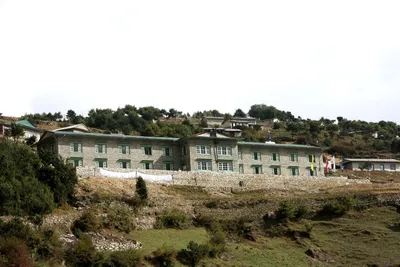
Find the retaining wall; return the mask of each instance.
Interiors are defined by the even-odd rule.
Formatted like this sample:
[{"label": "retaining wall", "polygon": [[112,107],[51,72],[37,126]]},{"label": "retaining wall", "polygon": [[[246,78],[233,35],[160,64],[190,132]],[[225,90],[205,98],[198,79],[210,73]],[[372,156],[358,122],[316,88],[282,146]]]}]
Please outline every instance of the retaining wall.
[{"label": "retaining wall", "polygon": [[[274,176],[263,174],[243,174],[231,173],[209,172],[185,171],[144,170],[140,169],[136,170],[128,169],[115,169],[109,168],[106,170],[124,173],[131,172],[137,172],[154,175],[165,175],[169,174],[173,177],[172,181],[167,184],[176,185],[199,186],[207,188],[221,188],[245,190],[266,189],[270,189],[289,190],[293,189],[297,190],[314,191],[326,188],[339,187],[354,184],[372,184],[368,179],[349,179],[346,177],[321,177],[299,176]],[[88,167],[78,167],[77,171],[79,178],[96,177],[102,177],[98,168]]]}]

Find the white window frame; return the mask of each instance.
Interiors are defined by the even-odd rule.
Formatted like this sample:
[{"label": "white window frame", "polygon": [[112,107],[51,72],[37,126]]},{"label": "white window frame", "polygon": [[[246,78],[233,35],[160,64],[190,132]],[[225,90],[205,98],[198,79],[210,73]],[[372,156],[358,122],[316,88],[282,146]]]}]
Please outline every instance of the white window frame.
[{"label": "white window frame", "polygon": [[[261,161],[261,152],[259,151],[252,151],[252,159],[256,161]],[[256,154],[256,158],[255,156]]]},{"label": "white window frame", "polygon": [[[78,142],[71,142],[70,145],[70,152],[78,153],[82,153],[83,152],[82,143]],[[77,151],[75,151],[75,148],[77,148]],[[76,147],[74,146],[77,145]]]},{"label": "white window frame", "polygon": [[200,155],[211,155],[211,147],[208,145],[196,145],[196,153]]},{"label": "white window frame", "polygon": [[[171,147],[163,147],[163,156],[166,157],[173,157],[173,148]],[[167,155],[167,150],[168,152],[169,155]]]},{"label": "white window frame", "polygon": [[[278,152],[273,152],[271,156],[271,161],[278,162],[280,161],[280,153]],[[275,160],[274,158],[275,156]]]},{"label": "white window frame", "polygon": [[[299,176],[299,168],[297,167],[293,167],[291,168],[290,169],[290,175],[293,176]],[[293,170],[295,170],[294,172],[293,174]]]},{"label": "white window frame", "polygon": [[[289,162],[298,162],[298,153],[290,153],[289,156]],[[292,158],[293,156],[293,160]]]},{"label": "white window frame", "polygon": [[[281,175],[281,167],[279,166],[273,166],[271,167],[272,171],[272,175],[278,176],[276,175]],[[275,170],[277,171],[275,174]]]},{"label": "white window frame", "polygon": [[263,174],[263,166],[259,165],[256,166],[252,166],[253,172],[253,174],[256,174],[258,173],[256,173],[256,169],[259,169],[259,173],[257,174],[259,174]]},{"label": "white window frame", "polygon": [[221,161],[223,162],[218,162],[218,170],[221,171],[228,171],[232,172],[233,170],[233,163],[229,161]]},{"label": "white window frame", "polygon": [[[142,162],[142,169],[150,169],[154,169],[154,163],[152,162]],[[150,164],[148,166],[150,167],[148,168],[147,168],[147,164]]]},{"label": "white window frame", "polygon": [[[142,154],[142,155],[151,156],[153,155],[153,150],[151,145],[143,145],[141,146]],[[151,153],[148,153],[149,152]]]},{"label": "white window frame", "polygon": [[[131,164],[130,160],[119,160],[118,163],[118,167],[122,169],[131,169]],[[123,167],[123,164],[126,163],[126,168]]]},{"label": "white window frame", "polygon": [[[96,159],[95,162],[95,167],[100,168],[106,168],[108,167],[108,163],[106,159],[103,159],[99,160],[101,159]],[[102,167],[100,167],[100,161],[102,164],[101,163]]]},{"label": "white window frame", "polygon": [[389,168],[391,171],[395,171],[397,166],[395,165],[397,164],[391,164],[390,163]]},{"label": "white window frame", "polygon": [[130,146],[126,144],[120,144],[118,147],[118,153],[124,155],[130,155]]},{"label": "white window frame", "polygon": [[[83,159],[81,158],[72,158],[68,159],[68,161],[71,165],[72,164],[73,167],[82,167],[83,165]],[[76,163],[78,160],[78,166]]]},{"label": "white window frame", "polygon": [[[174,164],[171,162],[164,162],[163,165],[163,170],[174,170]],[[169,169],[166,167],[169,166]]]},{"label": "white window frame", "polygon": [[[103,143],[97,143],[99,144],[95,144],[95,153],[100,154],[107,154],[107,145]],[[101,152],[98,151],[102,150],[101,151]]]},{"label": "white window frame", "polygon": [[201,161],[197,161],[197,170],[204,171],[212,171],[212,162],[208,160],[203,161],[199,160]]},{"label": "white window frame", "polygon": [[217,154],[221,156],[232,156],[232,147],[230,146],[217,146]]}]

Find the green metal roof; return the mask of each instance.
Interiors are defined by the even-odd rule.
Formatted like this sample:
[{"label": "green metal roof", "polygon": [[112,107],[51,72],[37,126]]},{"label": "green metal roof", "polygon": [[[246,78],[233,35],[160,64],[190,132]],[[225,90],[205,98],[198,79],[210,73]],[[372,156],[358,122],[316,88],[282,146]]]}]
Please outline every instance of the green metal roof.
[{"label": "green metal roof", "polygon": [[97,137],[106,138],[127,139],[136,139],[145,140],[166,141],[177,141],[178,139],[179,138],[164,137],[160,137],[140,136],[135,136],[116,134],[108,134],[94,133],[78,132],[74,132],[54,131],[48,131],[58,136],[80,136]]},{"label": "green metal roof", "polygon": [[312,149],[321,150],[321,148],[319,147],[303,145],[293,144],[282,144],[268,143],[250,142],[238,142],[238,145],[258,146],[271,147],[275,147],[280,148],[278,147],[287,148],[295,148]]},{"label": "green metal roof", "polygon": [[27,120],[20,120],[22,121],[18,121],[15,123],[22,126],[31,127],[35,128],[35,126]]},{"label": "green metal roof", "polygon": [[[24,128],[26,128],[37,131],[38,132],[43,132],[44,130],[37,128],[33,125],[27,120],[21,120],[14,123]],[[0,125],[4,125],[10,127],[12,123],[8,122],[0,122]]]}]

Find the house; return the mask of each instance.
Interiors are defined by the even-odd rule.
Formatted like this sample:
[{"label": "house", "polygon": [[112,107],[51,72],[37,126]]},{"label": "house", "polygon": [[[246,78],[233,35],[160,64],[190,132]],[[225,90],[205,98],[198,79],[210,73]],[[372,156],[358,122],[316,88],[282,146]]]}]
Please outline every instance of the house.
[{"label": "house", "polygon": [[142,169],[181,170],[186,171],[205,171],[264,174],[292,176],[323,176],[322,148],[310,146],[285,144],[245,142],[241,141],[237,138],[220,133],[214,130],[204,133],[180,138],[137,136],[131,136],[116,134],[107,134],[93,133],[86,131],[82,125],[77,125],[50,131],[46,131],[38,143],[38,148],[53,151],[75,166],[88,166],[102,168]]},{"label": "house", "polygon": [[343,163],[344,169],[353,170],[360,170],[381,171],[400,171],[400,162],[399,160],[391,159],[361,159],[344,158]]},{"label": "house", "polygon": [[[20,138],[22,139],[26,139],[31,137],[34,136],[36,137],[36,140],[39,140],[41,135],[44,131],[44,130],[37,128],[31,123],[27,120],[21,120],[14,123],[22,127],[24,131],[24,135]],[[11,127],[11,123],[9,122],[0,122],[0,135],[3,136],[5,135],[6,131],[10,129]]]}]

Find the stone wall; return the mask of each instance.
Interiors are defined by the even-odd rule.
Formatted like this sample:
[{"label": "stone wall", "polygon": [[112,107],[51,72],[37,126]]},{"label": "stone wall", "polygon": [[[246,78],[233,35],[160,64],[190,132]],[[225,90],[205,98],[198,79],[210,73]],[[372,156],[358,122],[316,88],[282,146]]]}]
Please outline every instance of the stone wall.
[{"label": "stone wall", "polygon": [[[123,172],[138,172],[155,175],[164,175],[169,174],[173,177],[172,181],[167,184],[175,185],[198,186],[209,188],[223,188],[241,190],[270,189],[285,190],[294,190],[315,191],[326,188],[338,187],[353,184],[370,184],[370,181],[366,179],[349,179],[346,177],[321,177],[299,176],[274,176],[263,174],[243,174],[231,173],[209,172],[185,171],[144,170],[140,169],[134,170],[116,169],[109,168],[108,171]],[[95,177],[101,177],[99,169],[90,167],[81,167],[76,169],[80,178]]]}]

